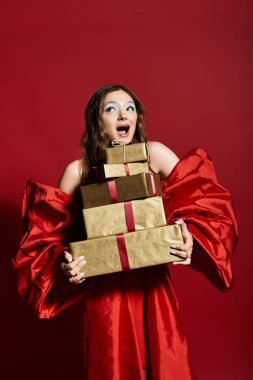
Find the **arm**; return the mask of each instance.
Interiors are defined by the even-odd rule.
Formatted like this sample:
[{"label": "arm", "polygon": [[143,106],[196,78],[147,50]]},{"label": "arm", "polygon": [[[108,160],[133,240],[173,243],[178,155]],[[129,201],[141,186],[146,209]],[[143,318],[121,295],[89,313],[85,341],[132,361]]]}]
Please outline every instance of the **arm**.
[{"label": "arm", "polygon": [[[148,149],[150,157],[150,164],[151,168],[154,172],[159,174],[163,179],[167,178],[174,168],[179,161],[179,159],[174,152],[164,145],[158,142],[148,142]],[[193,240],[192,236],[188,230],[186,224],[181,220],[176,221],[180,226],[182,233],[184,244],[173,246],[170,247],[170,253],[185,260],[173,263],[176,265],[190,265],[193,246]]]},{"label": "arm", "polygon": [[212,161],[206,152],[201,148],[195,148],[184,156],[178,163],[167,179],[163,191],[163,197],[167,223],[175,223],[176,220],[181,219],[186,223],[189,231],[194,239],[194,252],[192,256],[191,267],[205,274],[213,284],[221,290],[225,290],[231,287],[232,283],[232,271],[230,258],[235,248],[237,240],[237,227],[233,204],[230,193],[218,183],[213,166]]},{"label": "arm", "polygon": [[166,179],[173,169],[177,163],[178,163],[179,159],[174,152],[164,145],[158,142],[148,142],[148,149],[150,157],[150,165],[152,170],[156,173],[160,174],[163,179]]},{"label": "arm", "polygon": [[[72,182],[67,174],[77,164],[70,164],[66,169],[60,181],[62,189],[32,181],[28,181],[23,201],[23,229],[24,235],[17,254],[13,261],[13,265],[17,271],[18,279],[18,291],[29,307],[31,307],[38,317],[43,318],[48,318],[56,315],[64,309],[68,307],[82,298],[91,290],[95,282],[89,279],[80,287],[73,286],[70,284],[77,268],[74,267],[76,263],[72,261],[67,273],[61,269],[62,262],[64,257],[64,252],[68,247],[69,242],[74,240],[80,236],[77,236],[80,210],[75,199],[69,194],[74,194],[79,182]],[[67,261],[71,261],[66,252],[67,257]],[[70,278],[68,282],[66,275]],[[67,193],[61,190],[67,190]]]},{"label": "arm", "polygon": [[[74,196],[80,185],[81,173],[81,160],[77,160],[70,163],[65,169],[59,181],[58,186],[61,190],[70,195]],[[86,262],[83,256],[79,257],[78,259],[74,260],[69,252],[65,250],[64,254],[66,263],[65,261],[60,264],[64,274],[69,278],[69,282],[76,285],[81,283],[85,281],[84,273],[80,271],[82,267],[86,264]]]},{"label": "arm", "polygon": [[59,181],[58,186],[61,190],[70,195],[73,197],[80,185],[81,173],[81,160],[75,160],[68,165],[63,172],[63,173]]}]

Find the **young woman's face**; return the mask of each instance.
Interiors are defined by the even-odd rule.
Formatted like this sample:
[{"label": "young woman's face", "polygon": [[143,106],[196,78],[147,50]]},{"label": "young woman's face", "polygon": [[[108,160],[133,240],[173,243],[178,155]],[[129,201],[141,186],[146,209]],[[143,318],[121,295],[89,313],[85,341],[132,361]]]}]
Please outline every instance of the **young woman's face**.
[{"label": "young woman's face", "polygon": [[117,140],[127,144],[131,142],[133,138],[135,132],[137,119],[137,114],[136,107],[133,100],[127,93],[122,90],[119,90],[108,93],[105,97],[103,106],[101,114],[101,122],[102,130],[107,133],[111,140]]}]

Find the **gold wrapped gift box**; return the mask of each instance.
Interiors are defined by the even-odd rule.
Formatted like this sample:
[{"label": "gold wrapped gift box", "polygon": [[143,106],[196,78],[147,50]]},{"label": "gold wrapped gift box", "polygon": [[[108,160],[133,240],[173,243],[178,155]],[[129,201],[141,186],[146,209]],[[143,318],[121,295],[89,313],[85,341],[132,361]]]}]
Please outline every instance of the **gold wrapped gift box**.
[{"label": "gold wrapped gift box", "polygon": [[132,232],[120,235],[106,237],[70,243],[70,249],[75,259],[80,256],[84,256],[86,261],[85,266],[81,269],[84,273],[85,277],[89,277],[131,269],[139,268],[178,261],[182,261],[182,259],[170,254],[170,244],[182,244],[183,242],[180,226],[175,224],[161,227]]},{"label": "gold wrapped gift box", "polygon": [[135,199],[139,199],[149,197],[160,195],[162,194],[160,180],[160,176],[155,174],[147,173],[138,174],[119,178],[98,184],[98,183],[93,184],[80,187],[84,208],[88,208],[101,206],[113,203],[122,202]]},{"label": "gold wrapped gift box", "polygon": [[123,203],[119,203],[86,209],[83,210],[84,221],[86,229],[87,237],[89,239],[135,231],[157,227],[164,226],[166,225],[166,220],[163,205],[162,196],[157,196],[140,200],[135,200]]},{"label": "gold wrapped gift box", "polygon": [[137,144],[132,144],[119,146],[108,148],[106,150],[106,163],[109,164],[116,164],[132,162],[143,162],[148,161],[148,154],[147,147],[145,143],[135,143]]},{"label": "gold wrapped gift box", "polygon": [[121,177],[143,173],[149,173],[149,166],[147,162],[143,162],[145,163],[139,163],[117,164],[110,164],[112,165],[105,164],[98,167],[94,167],[92,171],[92,178],[93,182],[97,182],[102,181],[106,179]]}]

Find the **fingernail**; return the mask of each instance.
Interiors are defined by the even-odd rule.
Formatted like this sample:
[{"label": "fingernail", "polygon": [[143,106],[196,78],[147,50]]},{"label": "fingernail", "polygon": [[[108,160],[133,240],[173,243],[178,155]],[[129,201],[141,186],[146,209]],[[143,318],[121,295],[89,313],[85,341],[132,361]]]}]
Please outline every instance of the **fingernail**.
[{"label": "fingernail", "polygon": [[84,256],[80,256],[79,258],[79,262],[80,261],[84,260]]},{"label": "fingernail", "polygon": [[176,245],[172,245],[169,247],[173,248],[176,248]]},{"label": "fingernail", "polygon": [[171,255],[172,254],[176,254],[176,251],[174,250],[170,250]]},{"label": "fingernail", "polygon": [[82,271],[79,275],[79,277],[84,277],[84,273]]}]

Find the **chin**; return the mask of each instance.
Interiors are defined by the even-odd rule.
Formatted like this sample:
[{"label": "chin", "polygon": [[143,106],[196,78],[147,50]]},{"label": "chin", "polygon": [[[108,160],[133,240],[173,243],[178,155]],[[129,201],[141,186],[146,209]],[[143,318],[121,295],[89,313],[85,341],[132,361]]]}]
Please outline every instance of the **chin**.
[{"label": "chin", "polygon": [[118,137],[117,140],[121,142],[126,144],[130,144],[132,142],[133,138],[134,137]]}]

